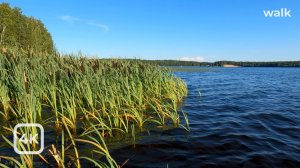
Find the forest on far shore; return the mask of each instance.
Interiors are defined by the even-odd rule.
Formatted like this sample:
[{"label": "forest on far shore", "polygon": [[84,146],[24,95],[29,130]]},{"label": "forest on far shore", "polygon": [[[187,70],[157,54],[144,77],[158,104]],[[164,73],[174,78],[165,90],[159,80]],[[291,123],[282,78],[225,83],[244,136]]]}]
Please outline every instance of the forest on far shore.
[{"label": "forest on far shore", "polygon": [[188,61],[168,60],[144,60],[147,62],[160,65],[163,66],[217,66],[221,67],[225,65],[231,65],[243,67],[300,67],[300,61],[286,61],[266,62],[250,62],[230,61],[226,61],[206,62],[198,62]]}]

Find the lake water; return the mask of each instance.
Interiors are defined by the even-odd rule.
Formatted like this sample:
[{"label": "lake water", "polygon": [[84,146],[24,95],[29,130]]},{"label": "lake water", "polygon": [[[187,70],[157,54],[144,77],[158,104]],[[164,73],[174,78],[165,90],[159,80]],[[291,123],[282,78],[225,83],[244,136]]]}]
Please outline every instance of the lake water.
[{"label": "lake water", "polygon": [[112,154],[120,164],[129,159],[127,163],[124,167],[139,167],[143,168],[150,167],[222,167],[300,167],[300,68],[209,68],[208,71],[175,72],[175,75],[185,80],[188,86],[189,92],[182,105],[182,110],[188,114],[191,131],[188,133],[182,129],[157,130],[149,132],[150,136],[145,136],[136,142],[135,150],[130,146],[126,146],[120,149],[112,151]]}]

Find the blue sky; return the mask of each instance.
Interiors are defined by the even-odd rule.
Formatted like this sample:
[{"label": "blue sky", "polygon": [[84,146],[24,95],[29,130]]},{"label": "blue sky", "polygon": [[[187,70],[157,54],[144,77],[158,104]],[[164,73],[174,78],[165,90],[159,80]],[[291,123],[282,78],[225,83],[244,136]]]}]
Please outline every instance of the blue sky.
[{"label": "blue sky", "polygon": [[[241,61],[269,61],[292,60],[300,60],[300,0],[294,0],[100,0],[96,1],[78,0],[51,0],[47,1],[35,0],[24,1],[20,0],[2,1],[0,2],[8,2],[13,6],[19,6],[25,14],[41,19],[52,35],[58,50],[65,53],[75,53],[80,52],[94,56],[105,57],[118,57],[152,59],[177,59],[206,61],[229,60]],[[292,18],[265,18],[262,10],[274,10],[287,7],[292,13]]]}]

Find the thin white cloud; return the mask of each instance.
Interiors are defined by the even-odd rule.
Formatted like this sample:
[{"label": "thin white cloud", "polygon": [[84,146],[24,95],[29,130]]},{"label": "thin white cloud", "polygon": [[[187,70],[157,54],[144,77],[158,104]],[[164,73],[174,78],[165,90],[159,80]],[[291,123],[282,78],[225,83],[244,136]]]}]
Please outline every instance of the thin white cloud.
[{"label": "thin white cloud", "polygon": [[79,21],[81,20],[77,18],[69,15],[61,15],[63,16],[59,16],[59,18],[60,20],[65,21],[71,23],[76,22],[74,21]]},{"label": "thin white cloud", "polygon": [[107,25],[98,23],[94,21],[86,20],[75,17],[68,15],[62,15],[58,17],[60,20],[70,23],[74,23],[76,22],[92,26],[100,28],[103,32],[105,32],[109,31],[109,27]]},{"label": "thin white cloud", "polygon": [[183,61],[189,61],[202,62],[205,60],[203,57],[182,57],[178,60]]},{"label": "thin white cloud", "polygon": [[107,25],[101,24],[91,21],[87,22],[86,23],[86,24],[97,27],[101,28],[104,32],[105,32],[109,31],[109,27]]}]

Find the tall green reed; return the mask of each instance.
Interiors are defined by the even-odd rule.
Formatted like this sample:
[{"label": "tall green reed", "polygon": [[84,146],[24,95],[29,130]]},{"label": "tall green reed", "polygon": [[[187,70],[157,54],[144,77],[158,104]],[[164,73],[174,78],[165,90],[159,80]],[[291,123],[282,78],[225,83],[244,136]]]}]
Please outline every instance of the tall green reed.
[{"label": "tall green reed", "polygon": [[[4,54],[0,54],[0,115],[0,122],[9,122],[5,130],[11,130],[16,123],[41,123],[57,132],[59,137],[64,132],[62,140],[61,149],[56,149],[57,144],[53,145],[49,152],[54,156],[58,156],[57,165],[63,166],[66,162],[66,155],[73,155],[77,166],[81,165],[80,160],[87,160],[98,166],[107,164],[114,167],[118,166],[110,155],[105,144],[105,137],[113,137],[119,134],[134,134],[139,131],[145,131],[150,124],[162,127],[171,125],[175,127],[180,127],[180,116],[177,105],[187,94],[187,89],[184,82],[170,73],[169,69],[144,63],[139,60],[95,59],[72,55],[55,55],[39,54],[31,55],[13,50]],[[78,144],[88,144],[100,155],[106,157],[106,163],[99,162],[96,158],[89,156],[81,156]],[[29,165],[34,159],[30,156],[25,156],[17,159],[21,165]],[[187,115],[183,113],[187,129],[188,125]],[[24,130],[25,134],[37,130]],[[5,131],[2,135],[11,133]],[[70,145],[74,147],[71,150]]]}]

